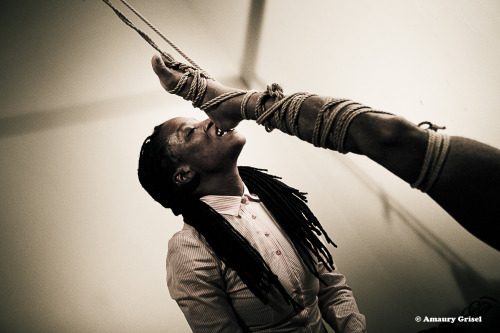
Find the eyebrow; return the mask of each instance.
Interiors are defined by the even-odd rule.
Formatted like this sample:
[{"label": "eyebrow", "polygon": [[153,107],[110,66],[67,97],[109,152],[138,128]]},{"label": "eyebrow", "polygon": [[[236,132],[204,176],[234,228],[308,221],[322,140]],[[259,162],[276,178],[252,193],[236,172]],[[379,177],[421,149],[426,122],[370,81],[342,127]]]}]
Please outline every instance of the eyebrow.
[{"label": "eyebrow", "polygon": [[178,127],[177,127],[175,131],[176,133],[181,131],[182,130],[182,126],[183,128],[186,124],[186,122],[181,123]]},{"label": "eyebrow", "polygon": [[188,141],[191,139],[191,136],[188,136],[184,129],[188,126],[188,124],[187,122],[183,122],[177,127],[176,132],[179,136],[180,134],[183,140]]}]

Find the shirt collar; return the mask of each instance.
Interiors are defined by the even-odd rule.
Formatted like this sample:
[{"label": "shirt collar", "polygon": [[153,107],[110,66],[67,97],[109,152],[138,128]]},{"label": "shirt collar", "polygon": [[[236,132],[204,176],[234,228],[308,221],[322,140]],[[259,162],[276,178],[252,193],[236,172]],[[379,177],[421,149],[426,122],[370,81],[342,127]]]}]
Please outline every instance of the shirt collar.
[{"label": "shirt collar", "polygon": [[227,215],[238,216],[241,205],[245,204],[249,201],[260,201],[258,196],[249,193],[248,188],[244,185],[244,194],[241,196],[232,196],[210,195],[204,196],[199,199],[211,207],[221,215]]}]

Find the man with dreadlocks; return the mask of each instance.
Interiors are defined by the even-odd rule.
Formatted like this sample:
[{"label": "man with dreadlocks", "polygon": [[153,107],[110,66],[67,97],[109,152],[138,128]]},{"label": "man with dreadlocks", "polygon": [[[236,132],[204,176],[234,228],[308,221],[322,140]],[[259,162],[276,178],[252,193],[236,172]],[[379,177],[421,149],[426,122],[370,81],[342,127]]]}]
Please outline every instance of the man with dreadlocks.
[{"label": "man with dreadlocks", "polygon": [[[163,58],[156,56],[152,59],[153,68],[164,88],[169,92],[193,101],[193,105],[205,111],[218,129],[219,134],[223,134],[237,126],[244,119],[255,120],[269,131],[275,128],[318,146],[344,153],[350,152],[367,156],[416,188],[426,193],[471,233],[494,248],[500,251],[500,239],[495,231],[500,209],[500,191],[500,150],[480,142],[458,136],[449,136],[437,131],[444,128],[426,121],[416,126],[404,118],[377,110],[346,99],[337,99],[305,93],[296,93],[285,97],[280,86],[273,83],[265,92],[244,91],[224,86],[213,80],[199,70],[175,61],[170,55],[164,53]],[[425,129],[419,125],[429,125]]]},{"label": "man with dreadlocks", "polygon": [[167,278],[170,294],[177,302],[194,332],[326,332],[322,318],[338,332],[365,332],[365,318],[359,312],[350,288],[346,284],[344,276],[335,269],[330,253],[318,236],[322,234],[331,242],[319,222],[306,205],[304,194],[284,184],[275,177],[254,168],[237,166],[237,160],[246,139],[235,130],[220,137],[211,119],[200,122],[187,118],[174,118],[156,127],[151,135],[144,141],[140,154],[138,173],[141,184],[154,199],[177,215],[181,214],[185,222],[184,228],[173,236],[169,243],[167,259]]}]

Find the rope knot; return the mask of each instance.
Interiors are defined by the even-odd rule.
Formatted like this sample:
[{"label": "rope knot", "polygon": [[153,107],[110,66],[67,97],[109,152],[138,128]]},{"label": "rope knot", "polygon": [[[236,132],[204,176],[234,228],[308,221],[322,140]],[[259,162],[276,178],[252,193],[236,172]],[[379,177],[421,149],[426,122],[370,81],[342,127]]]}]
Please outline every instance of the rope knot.
[{"label": "rope knot", "polygon": [[273,97],[277,99],[278,100],[282,99],[284,96],[283,89],[281,85],[277,83],[273,83],[273,84],[267,86],[267,93],[269,97]]},{"label": "rope knot", "polygon": [[444,126],[439,126],[428,121],[423,121],[425,122],[422,122],[417,125],[418,127],[422,127],[424,125],[428,125],[428,127],[426,129],[432,130],[436,132],[438,131],[436,130],[443,130],[447,128]]}]

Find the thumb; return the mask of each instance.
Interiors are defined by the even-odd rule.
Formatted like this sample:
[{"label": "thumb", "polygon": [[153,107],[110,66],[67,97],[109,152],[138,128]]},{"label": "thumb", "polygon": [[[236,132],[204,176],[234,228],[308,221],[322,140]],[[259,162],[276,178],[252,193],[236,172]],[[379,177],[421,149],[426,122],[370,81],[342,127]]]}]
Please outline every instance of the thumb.
[{"label": "thumb", "polygon": [[163,88],[169,92],[176,87],[177,83],[184,74],[173,68],[169,68],[168,65],[162,57],[154,54],[151,61],[153,70],[158,77],[161,84]]},{"label": "thumb", "polygon": [[169,71],[164,62],[162,58],[158,55],[154,55],[152,58],[152,62],[151,60],[153,70],[157,76],[161,76],[168,75],[169,73]]}]

